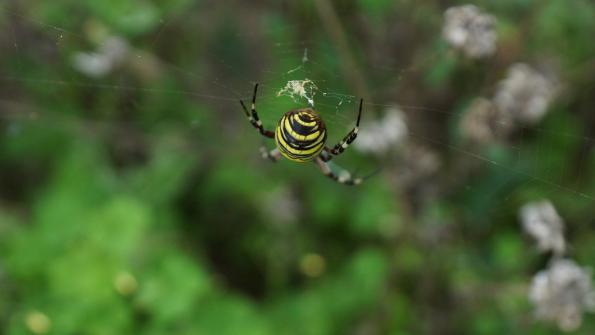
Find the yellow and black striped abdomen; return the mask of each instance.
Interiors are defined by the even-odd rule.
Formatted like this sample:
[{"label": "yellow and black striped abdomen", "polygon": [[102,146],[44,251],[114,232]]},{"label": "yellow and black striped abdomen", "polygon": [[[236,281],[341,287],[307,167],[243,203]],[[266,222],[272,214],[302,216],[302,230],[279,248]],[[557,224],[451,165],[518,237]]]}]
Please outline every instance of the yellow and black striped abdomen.
[{"label": "yellow and black striped abdomen", "polygon": [[281,119],[278,124],[275,133],[275,138],[278,149],[283,156],[290,160],[298,162],[305,162],[313,160],[323,150],[327,136],[324,123],[318,114],[311,108],[288,111]]}]

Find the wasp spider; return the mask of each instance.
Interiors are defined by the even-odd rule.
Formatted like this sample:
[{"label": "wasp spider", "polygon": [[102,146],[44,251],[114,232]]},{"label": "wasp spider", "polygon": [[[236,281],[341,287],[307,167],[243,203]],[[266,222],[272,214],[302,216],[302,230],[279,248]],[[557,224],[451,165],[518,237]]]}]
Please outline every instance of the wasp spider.
[{"label": "wasp spider", "polygon": [[346,171],[340,174],[333,172],[328,163],[333,157],[339,155],[356,139],[362,111],[363,98],[360,100],[359,109],[356,125],[338,144],[331,148],[326,146],[327,133],[324,122],[314,109],[306,108],[291,110],[284,114],[277,125],[275,131],[265,130],[256,112],[255,101],[259,84],[255,84],[252,100],[251,111],[250,113],[241,99],[240,102],[249,121],[262,135],[268,138],[275,139],[276,148],[270,151],[264,147],[260,149],[263,157],[275,162],[283,157],[296,162],[315,162],[326,176],[340,183],[348,185],[360,185],[365,178],[354,178]]}]

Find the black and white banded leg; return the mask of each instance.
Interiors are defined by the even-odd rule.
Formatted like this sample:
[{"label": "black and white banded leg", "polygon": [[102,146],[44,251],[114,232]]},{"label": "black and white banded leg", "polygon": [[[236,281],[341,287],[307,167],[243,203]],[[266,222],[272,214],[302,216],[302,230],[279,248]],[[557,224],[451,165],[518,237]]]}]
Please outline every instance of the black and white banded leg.
[{"label": "black and white banded leg", "polygon": [[265,130],[263,127],[262,122],[259,118],[256,111],[255,103],[257,92],[258,86],[257,82],[254,87],[253,97],[252,98],[251,111],[250,113],[241,99],[240,103],[248,119],[253,126],[264,136],[270,138],[274,138],[274,132],[269,130]]},{"label": "black and white banded leg", "polygon": [[[336,156],[341,154],[357,137],[361,116],[363,103],[363,99],[360,99],[359,110],[356,125],[341,141],[332,148],[325,148],[326,152]],[[327,155],[321,158],[325,161],[328,161],[332,159],[332,155]]]},{"label": "black and white banded leg", "polygon": [[327,162],[325,162],[320,156],[315,159],[316,164],[317,164],[324,175],[342,184],[353,186],[355,185],[359,185],[363,182],[365,178],[353,178],[348,171],[344,170],[339,174],[334,173],[330,167]]},{"label": "black and white banded leg", "polygon": [[269,151],[265,146],[261,146],[260,149],[261,154],[264,159],[268,159],[272,161],[273,162],[277,162],[282,156],[280,152],[277,147],[274,149]]}]

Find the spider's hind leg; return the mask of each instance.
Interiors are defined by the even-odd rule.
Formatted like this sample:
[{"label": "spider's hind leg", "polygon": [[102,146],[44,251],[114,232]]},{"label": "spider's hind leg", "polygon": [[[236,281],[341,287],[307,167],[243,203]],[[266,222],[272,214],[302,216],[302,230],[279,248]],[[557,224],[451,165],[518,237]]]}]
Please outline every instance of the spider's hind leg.
[{"label": "spider's hind leg", "polygon": [[342,184],[348,185],[352,186],[359,185],[366,179],[364,178],[355,178],[347,171],[342,171],[345,173],[339,174],[334,173],[327,162],[325,161],[320,156],[315,159],[315,162],[323,173],[326,176]]},{"label": "spider's hind leg", "polygon": [[273,162],[277,162],[282,156],[278,148],[269,151],[264,145],[260,147],[260,151],[263,158],[271,160]]},{"label": "spider's hind leg", "polygon": [[329,148],[325,147],[321,152],[319,156],[320,158],[323,162],[327,162],[331,160],[333,156],[331,155],[330,150]]}]

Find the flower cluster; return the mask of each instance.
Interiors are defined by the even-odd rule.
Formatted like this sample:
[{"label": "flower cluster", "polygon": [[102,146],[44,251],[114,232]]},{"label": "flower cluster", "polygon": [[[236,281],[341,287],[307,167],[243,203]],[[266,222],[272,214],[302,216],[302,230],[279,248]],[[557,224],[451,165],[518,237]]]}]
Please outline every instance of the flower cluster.
[{"label": "flower cluster", "polygon": [[581,267],[572,260],[567,258],[561,258],[566,248],[566,243],[563,234],[564,224],[551,202],[543,200],[529,203],[522,207],[519,214],[524,230],[538,241],[538,250],[544,252],[551,251],[554,255],[547,268],[537,273],[533,278],[529,291],[529,299],[535,307],[535,314],[538,319],[544,320],[555,321],[560,329],[564,331],[572,331],[578,328],[582,322],[582,312],[587,311],[591,312],[595,311],[595,292],[592,287],[591,272],[589,268]]},{"label": "flower cluster", "polygon": [[493,99],[478,98],[470,105],[461,121],[462,132],[465,137],[479,143],[484,143],[505,137],[517,126],[532,125],[538,122],[544,117],[551,102],[555,97],[558,90],[556,80],[545,75],[525,63],[516,63],[510,67],[505,78],[499,84]]},{"label": "flower cluster", "polygon": [[382,119],[364,124],[361,128],[366,130],[359,133],[354,145],[359,151],[379,155],[385,154],[393,148],[400,145],[407,139],[408,131],[404,113],[396,105],[387,109]]},{"label": "flower cluster", "polygon": [[512,128],[513,123],[508,114],[502,112],[494,104],[491,100],[483,98],[476,98],[468,108],[461,121],[461,130],[464,137],[472,140],[478,143],[488,143],[500,138],[504,137],[509,133]]},{"label": "flower cluster", "polygon": [[454,48],[461,51],[467,56],[471,58],[482,58],[492,55],[496,50],[496,45],[495,18],[491,15],[481,12],[475,5],[464,5],[462,6],[452,7],[447,10],[444,15],[443,38]]},{"label": "flower cluster", "polygon": [[130,51],[130,47],[126,40],[119,37],[109,37],[102,43],[97,52],[89,52],[91,53],[80,52],[76,54],[73,59],[73,66],[80,72],[88,76],[97,78],[105,76],[121,65],[127,58]]},{"label": "flower cluster", "polygon": [[537,240],[539,250],[544,252],[551,251],[559,255],[563,254],[565,250],[565,240],[563,234],[564,224],[551,202],[544,200],[543,201],[533,202],[527,204],[522,207],[520,211],[520,216],[523,228],[530,235]]},{"label": "flower cluster", "polygon": [[500,82],[498,90],[494,98],[495,105],[504,113],[511,116],[516,120],[524,124],[534,124],[541,120],[546,113],[549,105],[555,95],[556,89],[555,81],[547,77],[543,74],[526,64],[522,63],[515,63],[509,69],[506,78]]},{"label": "flower cluster", "polygon": [[410,143],[404,148],[402,155],[402,160],[400,163],[397,178],[397,183],[403,187],[407,187],[413,185],[419,186],[421,181],[426,180],[438,170],[442,163],[437,153],[429,148],[420,144]]},{"label": "flower cluster", "polygon": [[263,209],[266,216],[271,218],[271,222],[278,226],[285,226],[296,222],[299,217],[301,205],[299,200],[291,190],[287,188],[278,188],[267,193],[263,202]]},{"label": "flower cluster", "polygon": [[582,321],[582,310],[595,311],[595,292],[593,289],[591,279],[591,270],[587,268],[578,266],[574,261],[567,259],[557,259],[550,263],[548,268],[539,272],[535,275],[530,289],[529,296],[530,301],[536,306],[536,316],[541,319],[555,321],[561,330],[566,331],[572,331],[578,328]]}]

